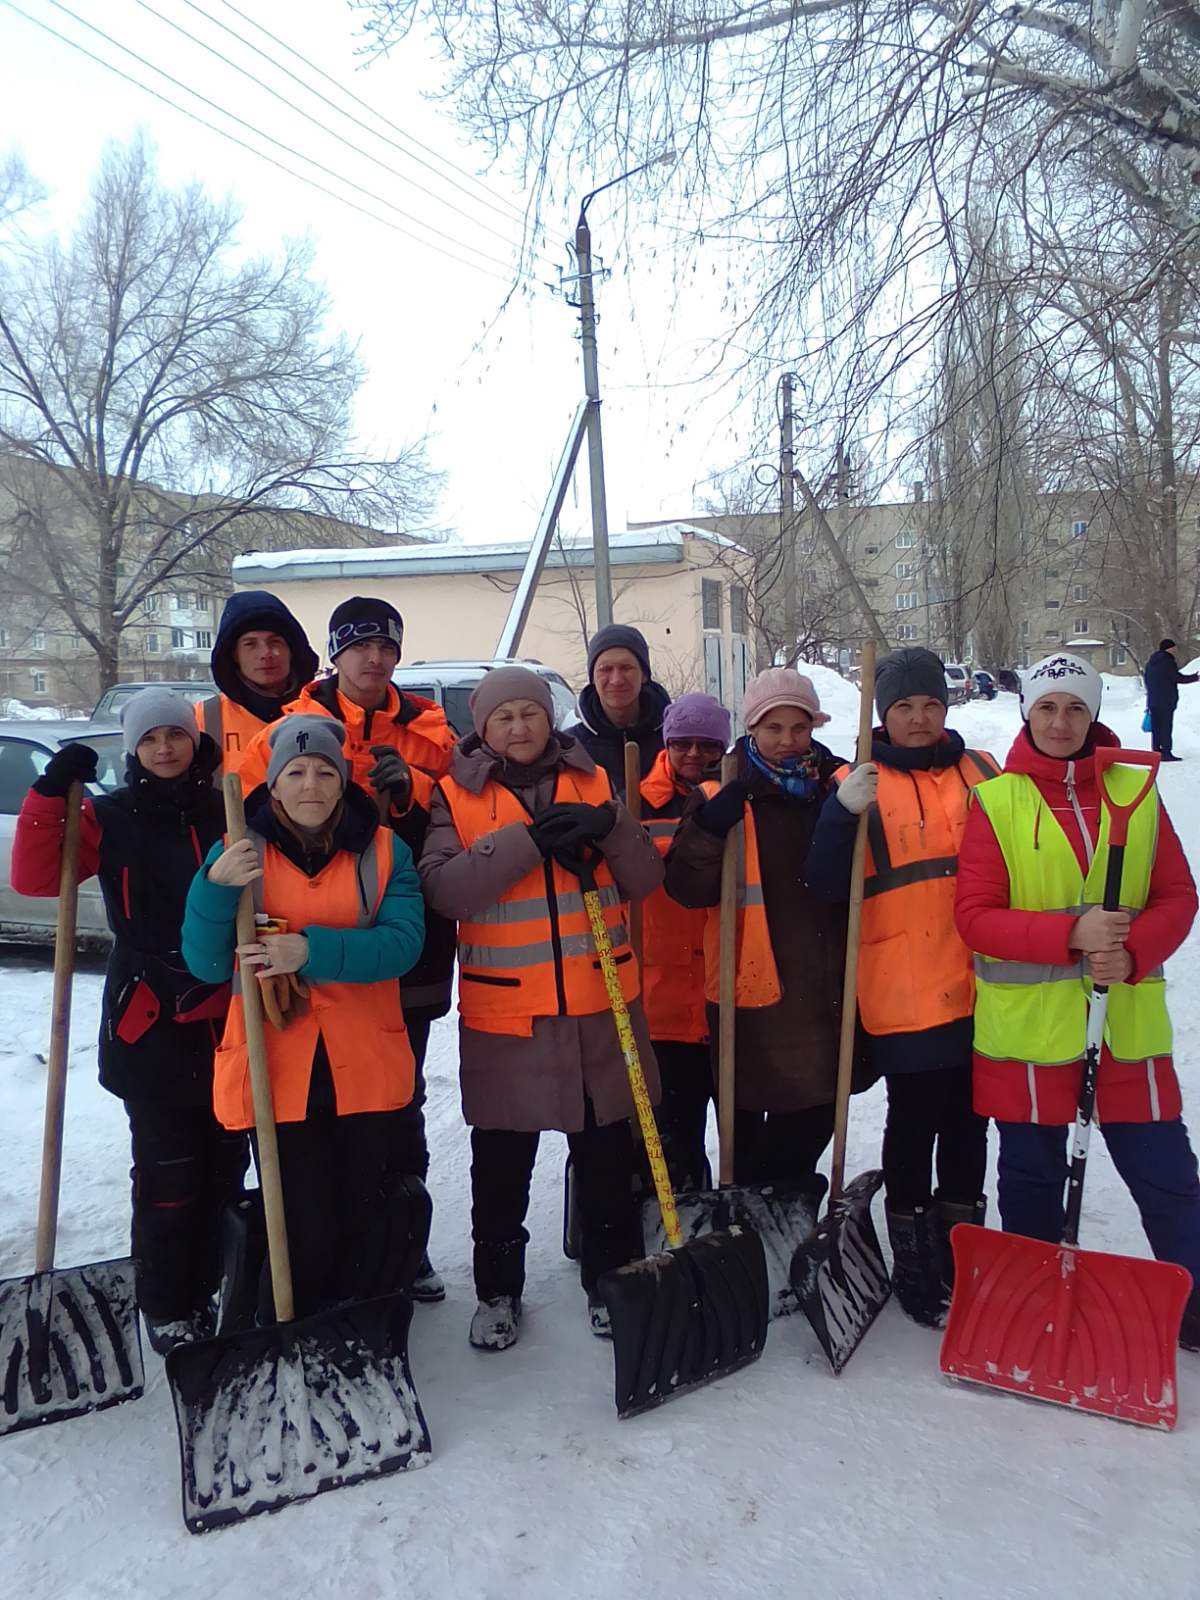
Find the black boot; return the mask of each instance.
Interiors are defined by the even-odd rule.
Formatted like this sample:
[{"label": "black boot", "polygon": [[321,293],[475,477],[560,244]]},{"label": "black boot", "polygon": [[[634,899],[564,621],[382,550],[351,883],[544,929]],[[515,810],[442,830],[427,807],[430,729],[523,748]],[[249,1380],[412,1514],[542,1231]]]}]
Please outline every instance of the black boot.
[{"label": "black boot", "polygon": [[1200,1352],[1200,1286],[1193,1290],[1185,1309],[1179,1337],[1179,1344],[1182,1349],[1194,1352]]},{"label": "black boot", "polygon": [[893,1256],[892,1285],[897,1298],[907,1315],[923,1327],[939,1328],[944,1325],[950,1295],[942,1280],[937,1239],[931,1207],[917,1207],[905,1213],[885,1204],[885,1213]]},{"label": "black boot", "polygon": [[960,1223],[981,1226],[985,1225],[987,1202],[984,1196],[971,1203],[957,1202],[936,1197],[933,1211],[941,1280],[948,1293],[952,1294],[954,1286],[954,1261],[950,1238],[951,1229]]},{"label": "black boot", "polygon": [[474,1279],[477,1296],[480,1301],[490,1301],[504,1296],[519,1300],[524,1287],[526,1242],[520,1239],[505,1241],[475,1242],[473,1254]]}]

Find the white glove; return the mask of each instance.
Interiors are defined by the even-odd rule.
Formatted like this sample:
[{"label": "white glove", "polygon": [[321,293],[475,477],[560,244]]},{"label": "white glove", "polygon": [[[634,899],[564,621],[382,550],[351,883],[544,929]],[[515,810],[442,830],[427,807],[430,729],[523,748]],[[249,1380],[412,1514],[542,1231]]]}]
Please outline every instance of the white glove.
[{"label": "white glove", "polygon": [[840,804],[854,815],[861,815],[876,801],[878,784],[878,769],[875,763],[867,762],[858,766],[843,779],[836,792]]}]

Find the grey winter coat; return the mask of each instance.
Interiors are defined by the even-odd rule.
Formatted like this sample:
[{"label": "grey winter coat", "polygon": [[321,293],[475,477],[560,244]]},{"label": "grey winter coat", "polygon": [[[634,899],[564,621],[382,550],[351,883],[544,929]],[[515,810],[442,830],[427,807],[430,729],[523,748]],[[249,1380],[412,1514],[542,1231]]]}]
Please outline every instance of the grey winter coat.
[{"label": "grey winter coat", "polygon": [[[532,1038],[481,1032],[460,1024],[460,1078],[464,1118],[470,1126],[528,1132],[546,1130],[577,1132],[584,1128],[588,1100],[600,1126],[630,1117],[634,1110],[621,1048],[608,1010],[588,1016],[535,1018]],[[436,787],[419,872],[428,906],[450,919],[466,919],[490,906],[543,860],[524,823],[508,823],[464,848],[443,793]],[[509,767],[472,734],[453,751],[451,777],[478,795],[495,781],[510,789],[533,815],[551,803],[557,774],[564,768],[590,774],[596,765],[575,739],[559,733],[540,762],[530,767]],[[617,822],[599,846],[623,898],[642,899],[662,881],[662,860],[649,838],[619,801],[613,801]],[[652,1100],[660,1096],[658,1073],[640,1001],[632,1001],[629,1010]]]}]

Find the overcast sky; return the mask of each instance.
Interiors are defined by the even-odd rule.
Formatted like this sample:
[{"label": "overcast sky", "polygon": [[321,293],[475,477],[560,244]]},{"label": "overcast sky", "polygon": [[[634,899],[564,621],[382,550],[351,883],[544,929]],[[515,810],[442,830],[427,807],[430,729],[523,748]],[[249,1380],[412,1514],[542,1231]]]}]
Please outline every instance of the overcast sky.
[{"label": "overcast sky", "polygon": [[[257,0],[73,0],[69,12],[53,0],[0,0],[0,51],[6,85],[0,112],[0,148],[16,145],[51,196],[44,223],[69,231],[106,141],[145,128],[158,147],[161,176],[172,185],[198,177],[214,193],[231,192],[243,206],[245,247],[270,250],[286,235],[308,231],[316,246],[316,273],[329,285],[336,322],[360,340],[370,375],[357,407],[360,444],[370,450],[428,432],[433,462],[449,474],[439,519],[469,539],[529,537],[581,391],[577,314],[543,285],[557,279],[580,196],[615,173],[562,174],[556,187],[566,198],[541,249],[538,269],[510,299],[524,196],[506,175],[491,171],[426,92],[437,86],[440,65],[416,42],[365,69],[348,5]],[[732,411],[733,394],[695,381],[709,365],[725,265],[715,247],[679,267],[667,238],[617,196],[601,196],[590,212],[596,248],[615,273],[600,292],[600,346],[611,527],[696,509],[705,478],[755,447]],[[212,132],[175,107],[183,107],[386,221],[374,221]],[[581,460],[566,526],[587,527],[586,466]],[[158,100],[36,25],[41,22],[165,97]],[[368,125],[369,132],[313,97],[313,88]],[[372,111],[341,96],[322,71],[368,102]],[[140,62],[87,27],[89,22],[144,59]],[[364,150],[359,155],[318,126],[321,122]],[[204,49],[206,43],[251,74],[249,78]]]}]

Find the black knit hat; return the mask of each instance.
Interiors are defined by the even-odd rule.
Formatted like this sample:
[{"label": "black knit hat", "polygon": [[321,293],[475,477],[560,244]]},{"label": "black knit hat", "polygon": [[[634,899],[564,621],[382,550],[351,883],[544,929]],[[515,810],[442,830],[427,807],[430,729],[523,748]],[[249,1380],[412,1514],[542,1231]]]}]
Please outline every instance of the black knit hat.
[{"label": "black knit hat", "polygon": [[599,629],[589,642],[587,656],[587,669],[589,682],[591,682],[596,660],[606,650],[617,648],[627,649],[637,659],[649,680],[651,673],[648,645],[642,633],[635,627],[613,623]]},{"label": "black knit hat", "polygon": [[1176,641],[1172,638],[1163,638],[1160,642],[1158,647],[1160,651],[1167,651],[1176,647]]},{"label": "black knit hat", "polygon": [[355,596],[337,605],[330,618],[329,627],[328,656],[331,662],[350,645],[373,639],[380,639],[393,644],[399,654],[403,640],[403,621],[398,611],[387,602],[377,598]]},{"label": "black knit hat", "polygon": [[875,694],[876,708],[881,721],[885,720],[888,711],[897,701],[915,695],[929,696],[948,706],[948,691],[942,662],[932,651],[920,647],[899,649],[884,656],[878,663],[876,671]]}]

